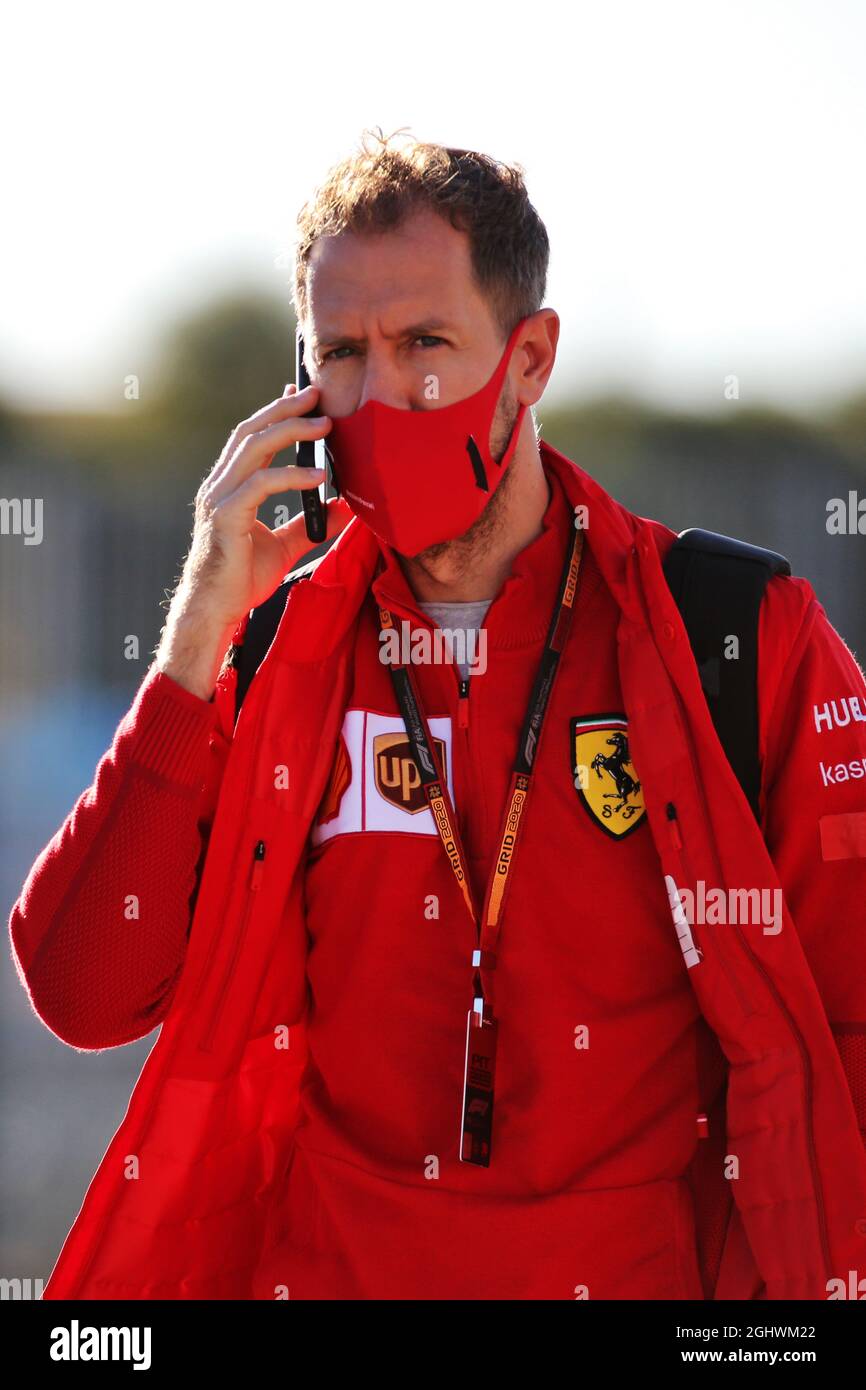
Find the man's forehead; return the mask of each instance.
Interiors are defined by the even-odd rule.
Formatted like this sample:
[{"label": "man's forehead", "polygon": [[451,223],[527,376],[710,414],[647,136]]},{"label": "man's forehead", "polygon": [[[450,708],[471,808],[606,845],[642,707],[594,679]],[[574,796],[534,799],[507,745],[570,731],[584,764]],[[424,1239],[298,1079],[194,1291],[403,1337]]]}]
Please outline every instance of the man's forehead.
[{"label": "man's forehead", "polygon": [[467,238],[440,218],[418,214],[390,232],[367,234],[348,232],[318,240],[311,249],[306,279],[310,317],[316,336],[324,340],[326,333],[350,331],[345,319],[374,315],[408,325],[435,319],[444,327],[458,328],[477,306]]},{"label": "man's forehead", "polygon": [[345,336],[360,337],[371,331],[390,339],[412,331],[429,333],[444,332],[464,334],[480,309],[475,293],[447,277],[432,279],[398,275],[364,283],[338,276],[331,278],[323,276],[319,284],[310,286],[308,297],[308,333],[311,340],[323,344]]}]

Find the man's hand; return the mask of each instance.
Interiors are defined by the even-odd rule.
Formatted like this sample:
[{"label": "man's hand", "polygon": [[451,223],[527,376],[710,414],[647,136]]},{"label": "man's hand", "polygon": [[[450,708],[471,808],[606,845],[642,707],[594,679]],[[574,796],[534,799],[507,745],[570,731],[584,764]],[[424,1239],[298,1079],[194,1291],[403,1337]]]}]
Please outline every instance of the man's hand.
[{"label": "man's hand", "polygon": [[[332,426],[328,416],[301,417],[314,406],[320,392],[313,384],[300,391],[291,383],[283,396],[237,425],[213,468],[198,490],[191,547],[155,655],[157,667],[183,687],[206,700],[212,696],[223,657],[232,634],[243,615],[269,597],[283,577],[312,546],[307,537],[303,513],[273,530],[257,519],[257,508],[268,496],[288,490],[306,490],[321,485],[325,470],[302,468],[296,465],[268,468],[275,454],[301,441],[323,438]],[[326,539],[338,535],[353,517],[343,500],[332,500],[326,507]]]}]

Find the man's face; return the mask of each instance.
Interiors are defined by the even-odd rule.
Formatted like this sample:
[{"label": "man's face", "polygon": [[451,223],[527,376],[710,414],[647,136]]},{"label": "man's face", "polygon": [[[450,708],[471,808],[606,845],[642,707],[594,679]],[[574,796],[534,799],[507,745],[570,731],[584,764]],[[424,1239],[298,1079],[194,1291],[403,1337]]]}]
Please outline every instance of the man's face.
[{"label": "man's face", "polygon": [[[468,237],[438,215],[425,210],[413,214],[397,230],[362,236],[346,233],[314,243],[308,270],[307,366],[312,381],[320,388],[320,412],[338,418],[360,409],[370,398],[399,409],[430,410],[461,400],[487,384],[506,346],[488,305],[472,278]],[[519,406],[507,376],[499,399],[489,442],[494,458],[502,458]]]}]

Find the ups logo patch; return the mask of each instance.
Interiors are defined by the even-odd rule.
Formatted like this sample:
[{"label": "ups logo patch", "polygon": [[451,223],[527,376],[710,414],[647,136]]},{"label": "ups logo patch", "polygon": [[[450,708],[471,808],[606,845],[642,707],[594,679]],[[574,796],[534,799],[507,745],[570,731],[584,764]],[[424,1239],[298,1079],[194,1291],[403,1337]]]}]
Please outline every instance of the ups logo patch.
[{"label": "ups logo patch", "polygon": [[[380,832],[438,837],[434,819],[421,789],[420,775],[414,761],[403,722],[399,714],[390,714],[354,707],[345,710],[342,727],[333,751],[329,775],[323,779],[323,792],[310,834],[313,848],[349,835]],[[432,717],[427,720],[438,758],[454,804],[454,789],[451,776],[452,731],[450,717]]]},{"label": "ups logo patch", "polygon": [[[428,806],[422,787],[418,768],[413,756],[408,738],[405,733],[382,733],[373,738],[373,755],[375,786],[381,796],[399,809],[413,815],[425,810]],[[448,780],[446,749],[444,741],[434,737],[435,753],[444,777]]]},{"label": "ups logo patch", "polygon": [[572,719],[570,729],[571,765],[574,785],[580,799],[595,823],[613,838],[621,839],[636,828],[646,816],[640,781],[630,755],[626,717],[620,714],[602,714]]}]

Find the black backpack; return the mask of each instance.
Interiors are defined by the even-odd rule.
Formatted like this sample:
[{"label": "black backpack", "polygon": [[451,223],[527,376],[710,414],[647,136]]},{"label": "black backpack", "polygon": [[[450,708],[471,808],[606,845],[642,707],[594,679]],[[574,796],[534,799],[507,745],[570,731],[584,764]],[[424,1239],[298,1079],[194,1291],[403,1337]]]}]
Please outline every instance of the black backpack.
[{"label": "black backpack", "polygon": [[[665,557],[664,572],[688,633],[707,703],[722,746],[757,819],[759,815],[760,762],[758,752],[758,620],[763,593],[772,575],[791,575],[790,563],[782,554],[697,527],[681,531]],[[311,573],[321,556],[290,573],[270,597],[252,611],[242,645],[233,647],[229,658],[238,671],[236,714],[276,631],[291,587]],[[726,640],[733,634],[740,645],[737,659],[726,658]]]}]

